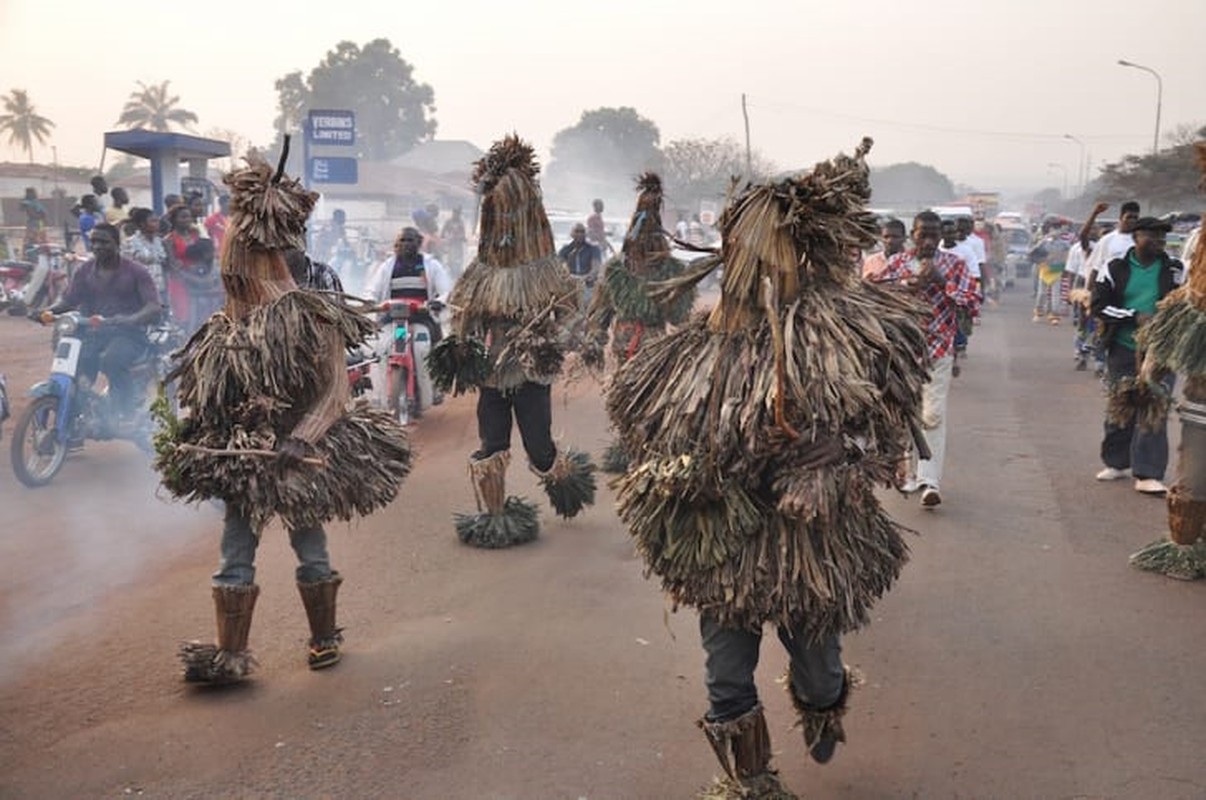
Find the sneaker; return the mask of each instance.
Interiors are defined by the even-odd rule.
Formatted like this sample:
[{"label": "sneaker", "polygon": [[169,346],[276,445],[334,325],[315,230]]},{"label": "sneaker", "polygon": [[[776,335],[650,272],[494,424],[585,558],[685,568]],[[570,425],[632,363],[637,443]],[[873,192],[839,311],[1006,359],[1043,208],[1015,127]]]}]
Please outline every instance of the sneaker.
[{"label": "sneaker", "polygon": [[1036,312],[1032,318],[1032,323],[1038,323],[1042,321],[1042,316]]},{"label": "sneaker", "polygon": [[1095,475],[1097,481],[1110,481],[1119,480],[1127,477],[1131,474],[1129,468],[1120,469],[1109,467],[1105,467]]},{"label": "sneaker", "polygon": [[942,500],[939,491],[935,487],[927,486],[923,489],[920,500],[920,503],[923,508],[934,508],[941,504]]},{"label": "sneaker", "polygon": [[1134,486],[1135,490],[1141,493],[1152,495],[1161,496],[1165,495],[1168,491],[1166,486],[1160,480],[1148,478],[1146,479],[1136,479]]},{"label": "sneaker", "polygon": [[311,670],[323,669],[334,665],[341,659],[339,646],[342,641],[342,637],[338,632],[335,636],[320,640],[312,641],[308,652],[308,665]]},{"label": "sneaker", "polygon": [[1057,326],[1061,324],[1061,321],[1059,317],[1055,315],[1049,315],[1048,320],[1049,324],[1053,326]]},{"label": "sneaker", "polygon": [[897,488],[902,494],[910,495],[916,492],[920,487],[915,477],[909,477],[899,481]]}]

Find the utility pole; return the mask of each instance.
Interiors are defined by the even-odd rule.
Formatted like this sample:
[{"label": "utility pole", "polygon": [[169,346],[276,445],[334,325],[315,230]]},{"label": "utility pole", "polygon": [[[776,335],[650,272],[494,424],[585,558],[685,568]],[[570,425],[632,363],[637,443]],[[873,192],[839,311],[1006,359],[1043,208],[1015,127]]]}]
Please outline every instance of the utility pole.
[{"label": "utility pole", "polygon": [[752,168],[752,161],[750,141],[749,119],[745,92],[741,96],[742,111],[744,120],[745,140],[747,175],[746,177],[747,181],[753,179]]},{"label": "utility pole", "polygon": [[1085,193],[1087,180],[1086,147],[1085,143],[1078,138],[1070,134],[1065,134],[1064,138],[1077,144],[1080,149],[1080,156],[1078,164],[1077,177],[1078,195],[1082,195]]}]

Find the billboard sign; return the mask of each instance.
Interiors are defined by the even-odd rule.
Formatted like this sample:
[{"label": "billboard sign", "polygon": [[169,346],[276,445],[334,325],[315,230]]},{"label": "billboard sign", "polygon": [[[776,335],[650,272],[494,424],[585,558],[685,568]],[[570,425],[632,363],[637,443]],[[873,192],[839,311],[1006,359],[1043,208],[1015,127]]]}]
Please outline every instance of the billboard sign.
[{"label": "billboard sign", "polygon": [[307,137],[309,144],[321,146],[325,145],[350,146],[355,144],[355,116],[352,110],[310,110],[308,116]]}]

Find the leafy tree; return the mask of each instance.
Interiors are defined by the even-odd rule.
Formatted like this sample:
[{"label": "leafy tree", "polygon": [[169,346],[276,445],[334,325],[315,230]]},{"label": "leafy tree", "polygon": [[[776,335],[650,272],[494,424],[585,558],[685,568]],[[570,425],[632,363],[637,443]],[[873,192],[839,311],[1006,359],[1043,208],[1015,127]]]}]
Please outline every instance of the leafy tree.
[{"label": "leafy tree", "polygon": [[173,124],[189,130],[199,120],[194,112],[178,107],[180,96],[168,94],[170,81],[166,80],[161,83],[148,85],[138,81],[139,89],[131,93],[116,124],[168,133]]},{"label": "leafy tree", "polygon": [[909,162],[872,169],[870,179],[872,190],[872,206],[914,209],[947,203],[955,199],[955,192],[951,180],[932,166]]},{"label": "leafy tree", "polygon": [[1199,188],[1200,173],[1196,166],[1193,141],[1206,139],[1206,125],[1192,133],[1182,130],[1173,133],[1172,145],[1153,154],[1141,155],[1129,155],[1104,167],[1100,176],[1103,189],[1102,199],[1113,201],[1139,199],[1152,208],[1152,212],[1199,209],[1203,202]]},{"label": "leafy tree", "polygon": [[601,108],[584,112],[576,124],[557,133],[552,142],[552,158],[547,170],[546,192],[577,205],[593,197],[631,197],[632,179],[644,170],[661,168],[662,154],[658,148],[660,133],[655,123],[641,116],[632,107]]},{"label": "leafy tree", "polygon": [[0,132],[7,132],[10,145],[17,145],[28,152],[30,164],[33,163],[32,145],[35,139],[39,145],[45,142],[55,124],[47,118],[38,115],[25,90],[12,89],[9,94],[2,98],[5,114],[0,115]]},{"label": "leafy tree", "polygon": [[750,166],[753,174],[748,174],[745,148],[731,138],[709,139],[675,139],[663,149],[663,175],[667,196],[672,204],[681,208],[696,208],[700,200],[724,198],[734,178],[746,180],[763,178],[775,172],[774,166],[757,152],[752,153]]},{"label": "leafy tree", "polygon": [[356,145],[347,153],[367,160],[386,161],[403,154],[420,142],[431,138],[436,130],[434,92],[429,85],[416,82],[412,67],[387,38],[372,40],[362,48],[349,41],[339,42],[305,78],[300,71],[289,73],[274,83],[278,94],[277,143],[271,150],[278,151],[282,133],[299,132],[309,111],[313,109],[348,109],[356,114]]}]

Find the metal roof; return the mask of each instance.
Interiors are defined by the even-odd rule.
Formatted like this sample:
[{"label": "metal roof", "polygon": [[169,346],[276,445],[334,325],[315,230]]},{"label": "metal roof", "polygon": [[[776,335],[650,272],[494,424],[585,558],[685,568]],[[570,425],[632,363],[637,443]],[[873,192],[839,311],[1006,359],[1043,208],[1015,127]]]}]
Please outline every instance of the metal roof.
[{"label": "metal roof", "polygon": [[140,129],[106,132],[104,136],[104,147],[148,159],[166,152],[175,152],[181,159],[196,158],[217,158],[230,156],[231,150],[228,142],[173,132],[159,132]]}]

